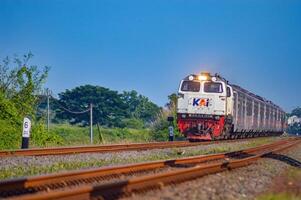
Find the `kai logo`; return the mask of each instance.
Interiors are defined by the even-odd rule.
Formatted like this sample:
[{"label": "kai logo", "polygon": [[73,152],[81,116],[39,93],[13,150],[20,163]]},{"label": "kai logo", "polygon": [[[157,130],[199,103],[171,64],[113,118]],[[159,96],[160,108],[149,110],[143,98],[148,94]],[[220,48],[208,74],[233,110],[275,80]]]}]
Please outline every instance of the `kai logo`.
[{"label": "kai logo", "polygon": [[194,98],[193,101],[193,106],[208,107],[209,105],[209,99],[205,98]]}]

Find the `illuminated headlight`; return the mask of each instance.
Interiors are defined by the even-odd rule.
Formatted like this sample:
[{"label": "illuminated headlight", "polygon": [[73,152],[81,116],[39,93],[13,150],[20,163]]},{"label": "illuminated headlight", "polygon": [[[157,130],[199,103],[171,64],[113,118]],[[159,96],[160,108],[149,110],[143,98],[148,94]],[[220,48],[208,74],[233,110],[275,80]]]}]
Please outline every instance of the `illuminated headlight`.
[{"label": "illuminated headlight", "polygon": [[212,77],[212,81],[215,81],[213,82],[217,81],[217,78],[216,77]]},{"label": "illuminated headlight", "polygon": [[190,82],[191,81],[195,79],[194,78],[191,74],[189,77]]},{"label": "illuminated headlight", "polygon": [[200,81],[205,81],[209,78],[207,76],[203,75],[199,75],[198,78]]},{"label": "illuminated headlight", "polygon": [[182,118],[186,118],[186,114],[182,114]]},{"label": "illuminated headlight", "polygon": [[219,120],[220,118],[220,116],[215,116],[215,120]]}]

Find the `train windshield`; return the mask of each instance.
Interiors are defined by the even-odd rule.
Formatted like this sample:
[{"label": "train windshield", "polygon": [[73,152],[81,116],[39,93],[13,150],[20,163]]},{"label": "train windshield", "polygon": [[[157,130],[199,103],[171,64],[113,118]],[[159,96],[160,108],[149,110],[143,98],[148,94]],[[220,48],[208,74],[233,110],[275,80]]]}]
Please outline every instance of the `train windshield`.
[{"label": "train windshield", "polygon": [[223,92],[223,88],[221,83],[210,82],[206,82],[205,84],[204,82],[204,92],[211,93],[221,93]]},{"label": "train windshield", "polygon": [[200,90],[200,82],[190,81],[183,81],[181,88],[181,91],[197,92],[201,91]]}]

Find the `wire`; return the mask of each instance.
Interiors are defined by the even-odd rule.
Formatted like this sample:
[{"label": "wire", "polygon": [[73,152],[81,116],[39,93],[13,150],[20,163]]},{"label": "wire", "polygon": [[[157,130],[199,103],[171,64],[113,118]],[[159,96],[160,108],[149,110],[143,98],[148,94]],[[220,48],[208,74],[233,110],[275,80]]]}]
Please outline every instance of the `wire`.
[{"label": "wire", "polygon": [[[67,108],[66,108],[62,105],[59,103],[57,102],[59,101],[55,101],[56,104],[58,105],[64,110],[70,113],[75,114],[81,114],[86,113],[90,111],[90,109],[89,109],[82,111],[72,111]],[[52,96],[49,97],[53,98],[54,100],[56,99]]]}]

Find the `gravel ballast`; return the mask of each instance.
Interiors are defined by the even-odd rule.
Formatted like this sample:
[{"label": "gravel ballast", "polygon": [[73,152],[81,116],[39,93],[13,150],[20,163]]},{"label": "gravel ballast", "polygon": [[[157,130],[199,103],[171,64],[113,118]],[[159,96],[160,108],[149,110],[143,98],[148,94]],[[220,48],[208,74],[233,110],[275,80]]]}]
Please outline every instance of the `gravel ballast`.
[{"label": "gravel ballast", "polygon": [[9,157],[1,158],[0,163],[0,179],[4,179],[23,176],[27,176],[50,173],[65,171],[76,169],[94,168],[102,166],[109,166],[125,164],[155,160],[176,158],[202,154],[216,153],[240,150],[242,149],[260,145],[265,143],[269,143],[284,138],[276,137],[274,138],[260,138],[227,143],[225,142],[207,145],[202,145],[190,147],[159,149],[140,151],[117,152],[111,153],[96,153],[80,154],[49,156],[27,156]]},{"label": "gravel ballast", "polygon": [[141,194],[135,194],[132,196],[124,199],[162,199],[166,200],[171,199],[175,200],[190,199],[190,200],[197,199],[223,200],[242,199],[256,199],[257,196],[263,194],[268,191],[276,177],[288,170],[292,168],[299,169],[287,158],[290,158],[301,162],[301,144],[278,154],[283,156],[277,156],[277,158],[264,158],[249,166],[242,168],[206,176],[190,181],[188,181],[178,184],[163,187],[160,191],[156,190]]}]

